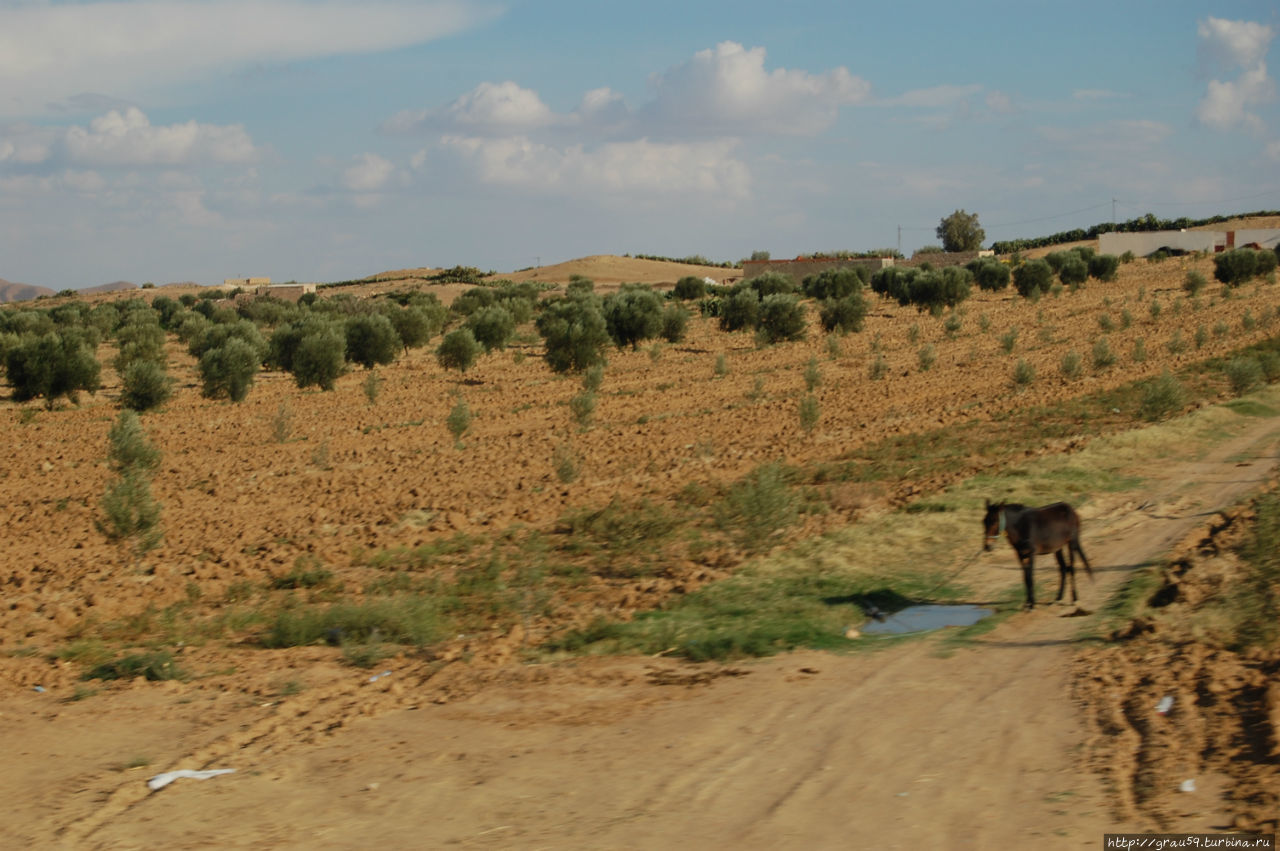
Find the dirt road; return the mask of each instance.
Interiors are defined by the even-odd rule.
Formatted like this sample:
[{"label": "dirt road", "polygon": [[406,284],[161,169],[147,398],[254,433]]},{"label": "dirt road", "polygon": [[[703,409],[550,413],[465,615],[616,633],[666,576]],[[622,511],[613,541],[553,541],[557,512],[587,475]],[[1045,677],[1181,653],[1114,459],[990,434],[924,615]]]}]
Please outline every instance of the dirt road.
[{"label": "dirt road", "polygon": [[[179,697],[157,686],[104,696],[50,712],[37,694],[6,702],[1,718],[9,767],[0,780],[10,817],[0,829],[0,844],[86,848],[182,847],[863,848],[1097,847],[1102,832],[1146,828],[1116,821],[1101,783],[1081,766],[1082,729],[1065,682],[1073,646],[1091,618],[1067,617],[1069,606],[1043,606],[956,650],[933,638],[846,656],[804,652],[725,668],[692,666],[664,659],[586,659],[558,665],[508,666],[495,672],[488,687],[455,700],[438,689],[415,694],[402,670],[371,684],[347,669],[334,671],[332,684],[259,705]],[[1280,420],[1271,417],[1191,463],[1153,462],[1142,492],[1110,495],[1088,506],[1085,546],[1097,570],[1097,585],[1081,584],[1085,605],[1094,609],[1130,572],[1264,480],[1276,465]],[[1200,778],[1198,791],[1187,795],[1181,830],[1212,830],[1228,823],[1216,802],[1216,778]],[[146,776],[176,767],[232,767],[239,773],[202,782],[185,779],[158,793],[146,793]],[[994,589],[1018,582],[1008,549],[985,556],[973,567]],[[103,767],[128,748],[155,755],[153,765]]]}]

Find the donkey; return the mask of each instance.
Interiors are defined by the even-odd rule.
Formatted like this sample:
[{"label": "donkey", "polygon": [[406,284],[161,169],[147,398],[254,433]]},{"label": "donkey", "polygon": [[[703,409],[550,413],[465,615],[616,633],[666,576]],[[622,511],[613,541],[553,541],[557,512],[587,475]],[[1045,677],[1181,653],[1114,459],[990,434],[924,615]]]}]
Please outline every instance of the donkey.
[{"label": "donkey", "polygon": [[[1060,502],[1033,509],[1017,503],[988,503],[983,523],[985,535],[983,549],[990,552],[992,543],[1003,533],[1017,554],[1022,568],[1026,595],[1024,609],[1031,610],[1035,604],[1033,569],[1034,555],[1054,552],[1059,566],[1060,583],[1055,602],[1062,600],[1067,578],[1070,577],[1072,604],[1078,600],[1074,568],[1074,556],[1078,553],[1092,581],[1093,576],[1091,566],[1079,543],[1080,521],[1074,509],[1066,503]],[[1063,553],[1064,548],[1068,552],[1065,560]]]}]

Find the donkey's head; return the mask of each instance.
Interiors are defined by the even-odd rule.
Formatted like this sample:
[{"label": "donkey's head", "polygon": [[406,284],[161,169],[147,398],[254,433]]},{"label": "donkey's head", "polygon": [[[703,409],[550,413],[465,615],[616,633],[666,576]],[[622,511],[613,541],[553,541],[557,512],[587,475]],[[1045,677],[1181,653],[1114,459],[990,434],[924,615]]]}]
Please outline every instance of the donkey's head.
[{"label": "donkey's head", "polygon": [[983,551],[990,551],[993,542],[998,539],[1005,529],[1005,519],[1004,510],[1005,506],[1004,502],[992,503],[988,500],[985,504],[986,512],[983,521],[984,534]]}]

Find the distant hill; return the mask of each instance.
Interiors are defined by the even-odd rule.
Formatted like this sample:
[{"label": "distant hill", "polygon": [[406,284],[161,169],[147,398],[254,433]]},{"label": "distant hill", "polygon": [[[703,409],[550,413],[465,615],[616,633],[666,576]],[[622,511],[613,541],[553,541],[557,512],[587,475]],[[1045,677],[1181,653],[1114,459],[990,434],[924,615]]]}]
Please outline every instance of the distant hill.
[{"label": "distant hill", "polygon": [[137,289],[139,285],[126,281],[116,281],[79,290],[81,294],[92,294],[113,292],[133,289]]},{"label": "distant hill", "polygon": [[55,291],[45,287],[12,282],[0,278],[0,303],[32,300],[42,295],[54,295]]}]

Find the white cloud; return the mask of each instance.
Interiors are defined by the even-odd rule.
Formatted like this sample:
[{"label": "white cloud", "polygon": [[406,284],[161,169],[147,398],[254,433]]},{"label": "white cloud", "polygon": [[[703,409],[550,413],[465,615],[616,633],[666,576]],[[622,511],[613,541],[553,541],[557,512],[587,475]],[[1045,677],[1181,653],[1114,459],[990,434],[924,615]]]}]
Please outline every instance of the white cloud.
[{"label": "white cloud", "polygon": [[1259,63],[1256,67],[1241,74],[1237,80],[1224,82],[1215,80],[1209,81],[1207,93],[1197,108],[1196,116],[1200,122],[1216,129],[1224,130],[1240,126],[1257,131],[1263,129],[1261,119],[1246,108],[1252,105],[1264,103],[1274,98],[1275,85],[1268,76],[1265,64]]},{"label": "white cloud", "polygon": [[384,123],[383,129],[389,132],[409,132],[422,128],[438,127],[457,128],[473,133],[492,133],[500,135],[547,126],[565,120],[552,112],[535,91],[526,89],[511,81],[498,83],[482,82],[476,88],[460,97],[443,110],[407,110],[400,112]]},{"label": "white cloud", "polygon": [[322,3],[293,0],[110,0],[105,2],[0,4],[0,113],[30,115],[42,111],[49,102],[63,103],[87,92],[107,92],[113,97],[131,97],[257,62],[276,63],[325,56],[381,51],[420,43],[471,28],[497,14],[496,6],[453,0],[436,2],[331,0]]},{"label": "white cloud", "polygon": [[700,51],[690,60],[650,78],[656,98],[641,112],[669,127],[704,133],[813,135],[833,124],[840,107],[866,102],[870,94],[871,85],[842,66],[817,75],[796,69],[764,69],[765,51],[763,47],[744,48],[740,43],[725,41],[713,48]]},{"label": "white cloud", "polygon": [[131,107],[122,112],[114,110],[91,121],[88,127],[72,126],[65,131],[64,143],[68,157],[73,162],[98,165],[169,165],[203,163],[246,163],[257,159],[257,152],[242,125],[202,125],[194,121],[164,126],[153,126],[143,111]]},{"label": "white cloud", "polygon": [[1268,75],[1265,58],[1275,33],[1272,27],[1253,22],[1227,20],[1210,17],[1198,25],[1199,47],[1202,56],[1228,69],[1244,69],[1237,79],[1224,81],[1215,79],[1210,81],[1205,95],[1197,106],[1196,117],[1202,124],[1221,130],[1243,127],[1258,133],[1264,129],[1263,121],[1249,107],[1269,102],[1275,97],[1275,85]]},{"label": "white cloud", "polygon": [[691,194],[743,198],[750,193],[750,175],[746,165],[731,154],[737,143],[729,139],[694,143],[657,143],[646,139],[605,144],[589,151],[580,145],[561,148],[534,141],[524,136],[496,139],[447,135],[441,141],[442,147],[458,156],[483,184],[565,194],[600,193],[631,193],[653,195],[678,195]]},{"label": "white cloud", "polygon": [[1248,21],[1234,21],[1210,17],[1198,24],[1199,49],[1202,56],[1228,67],[1249,68],[1262,60],[1275,33],[1270,26]]},{"label": "white cloud", "polygon": [[1018,108],[1014,103],[1010,95],[1000,91],[993,91],[987,93],[984,100],[987,107],[991,112],[998,114],[1008,114],[1017,112]]},{"label": "white cloud", "polygon": [[342,186],[353,192],[368,193],[377,191],[384,187],[394,172],[393,163],[373,153],[366,153],[357,157],[357,162],[344,170],[342,177]]},{"label": "white cloud", "polygon": [[939,108],[952,106],[981,92],[983,87],[976,84],[954,85],[950,84],[908,91],[898,96],[877,101],[877,105],[914,107],[919,108]]}]

